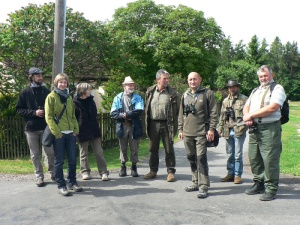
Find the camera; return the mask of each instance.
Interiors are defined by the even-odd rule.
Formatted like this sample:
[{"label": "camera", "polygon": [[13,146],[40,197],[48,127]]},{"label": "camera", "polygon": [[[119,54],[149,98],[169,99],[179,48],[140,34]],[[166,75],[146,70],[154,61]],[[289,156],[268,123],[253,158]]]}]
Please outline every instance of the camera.
[{"label": "camera", "polygon": [[249,127],[248,133],[250,134],[254,133],[257,129],[257,123],[255,122],[250,126]]},{"label": "camera", "polygon": [[183,114],[186,115],[188,115],[190,113],[195,114],[196,110],[194,105],[190,104],[189,105],[185,105],[183,110]]},{"label": "camera", "polygon": [[235,114],[233,108],[231,107],[226,107],[226,108],[225,114],[227,122],[229,119],[230,118],[234,119],[235,118]]}]

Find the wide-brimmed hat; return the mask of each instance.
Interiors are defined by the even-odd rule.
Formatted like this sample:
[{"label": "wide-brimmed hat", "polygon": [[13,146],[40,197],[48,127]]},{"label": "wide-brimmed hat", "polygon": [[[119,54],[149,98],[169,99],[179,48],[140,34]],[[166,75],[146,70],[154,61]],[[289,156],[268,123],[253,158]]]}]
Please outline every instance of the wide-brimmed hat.
[{"label": "wide-brimmed hat", "polygon": [[29,73],[30,75],[35,74],[41,74],[44,72],[38,68],[34,67],[33,67],[29,69]]},{"label": "wide-brimmed hat", "polygon": [[237,80],[229,80],[227,84],[227,87],[239,86],[238,87],[242,85],[240,84],[239,84]]},{"label": "wide-brimmed hat", "polygon": [[135,83],[130,76],[126,76],[128,77],[125,77],[124,82],[121,84],[134,84]]}]

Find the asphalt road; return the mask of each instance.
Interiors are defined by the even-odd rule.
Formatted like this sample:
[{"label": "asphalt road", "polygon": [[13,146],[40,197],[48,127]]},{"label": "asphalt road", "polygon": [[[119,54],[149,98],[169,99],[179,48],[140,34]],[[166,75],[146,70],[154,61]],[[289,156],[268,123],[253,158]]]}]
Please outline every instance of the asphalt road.
[{"label": "asphalt road", "polygon": [[[258,195],[251,196],[244,194],[244,190],[252,186],[252,175],[246,162],[243,178],[244,183],[239,185],[219,182],[220,178],[226,175],[226,165],[225,142],[222,137],[218,148],[210,148],[208,156],[211,182],[211,187],[209,191],[209,197],[205,199],[197,199],[197,192],[188,193],[184,191],[185,187],[191,184],[190,170],[182,141],[175,144],[177,165],[176,182],[170,183],[166,182],[166,170],[164,162],[164,152],[161,150],[160,165],[157,179],[148,181],[143,179],[143,175],[149,171],[147,161],[139,163],[138,171],[141,177],[135,178],[129,177],[119,178],[117,170],[109,175],[110,181],[102,181],[95,175],[91,181],[83,181],[80,176],[77,181],[85,190],[80,193],[75,193],[69,197],[64,197],[58,194],[56,184],[50,180],[50,175],[46,178],[47,185],[39,189],[32,180],[33,175],[21,176],[10,176],[0,175],[0,224],[10,225],[41,224],[86,224],[91,225],[95,224],[118,225],[197,225],[201,224],[218,225],[233,225],[237,224],[248,225],[280,225],[284,224],[293,225],[300,224],[300,178],[282,174],[277,199],[269,202],[261,202]],[[247,144],[245,144],[245,162],[247,159]]]}]

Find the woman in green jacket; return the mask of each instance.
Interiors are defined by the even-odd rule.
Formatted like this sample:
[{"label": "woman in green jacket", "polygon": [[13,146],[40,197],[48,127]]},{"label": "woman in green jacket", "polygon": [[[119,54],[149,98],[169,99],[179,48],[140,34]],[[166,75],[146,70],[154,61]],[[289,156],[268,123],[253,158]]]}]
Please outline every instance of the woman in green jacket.
[{"label": "woman in green jacket", "polygon": [[[55,180],[58,185],[58,191],[61,195],[66,196],[70,195],[69,189],[75,192],[82,191],[82,187],[78,186],[76,179],[76,158],[77,154],[76,141],[76,136],[79,132],[78,123],[75,116],[75,109],[74,104],[68,90],[69,80],[68,76],[64,73],[60,73],[55,77],[54,82],[54,90],[47,96],[45,104],[45,117],[47,124],[48,124],[52,134],[56,137],[53,144],[55,157],[54,161],[55,165]],[[66,184],[63,171],[64,158],[65,152],[68,160],[68,184]],[[63,110],[63,113],[60,120],[58,122],[57,119]]]}]

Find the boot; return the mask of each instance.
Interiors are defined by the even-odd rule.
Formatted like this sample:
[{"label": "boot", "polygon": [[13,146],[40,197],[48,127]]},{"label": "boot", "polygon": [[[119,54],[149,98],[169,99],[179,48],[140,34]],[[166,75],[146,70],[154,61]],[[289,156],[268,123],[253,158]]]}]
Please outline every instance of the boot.
[{"label": "boot", "polygon": [[254,185],[249,189],[248,189],[244,192],[249,195],[253,195],[258,194],[264,192],[265,189],[264,184],[265,183],[261,182],[256,181]]},{"label": "boot", "polygon": [[124,177],[127,176],[127,169],[124,163],[123,165],[122,163],[121,167],[121,171],[120,169],[119,175],[120,177]]},{"label": "boot", "polygon": [[138,177],[139,176],[137,172],[137,168],[136,164],[132,164],[131,171],[132,178],[133,177]]}]

